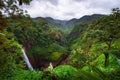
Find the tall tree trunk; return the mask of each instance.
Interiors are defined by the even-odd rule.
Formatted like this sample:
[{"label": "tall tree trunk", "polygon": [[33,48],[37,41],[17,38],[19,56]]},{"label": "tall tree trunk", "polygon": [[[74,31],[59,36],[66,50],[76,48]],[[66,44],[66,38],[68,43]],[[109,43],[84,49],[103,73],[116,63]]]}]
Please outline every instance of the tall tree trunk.
[{"label": "tall tree trunk", "polygon": [[110,40],[111,41],[107,41],[106,43],[108,47],[106,51],[104,53],[105,59],[104,63],[104,67],[107,67],[109,63],[109,49],[110,51],[112,41]]},{"label": "tall tree trunk", "polygon": [[105,55],[104,67],[107,67],[109,63],[109,53],[108,52],[103,54]]}]

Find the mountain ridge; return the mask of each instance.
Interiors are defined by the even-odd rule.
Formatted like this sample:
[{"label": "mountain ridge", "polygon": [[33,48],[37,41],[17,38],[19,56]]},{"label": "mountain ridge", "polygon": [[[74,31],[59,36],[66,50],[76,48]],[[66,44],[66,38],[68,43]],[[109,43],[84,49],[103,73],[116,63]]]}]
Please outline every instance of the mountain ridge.
[{"label": "mountain ridge", "polygon": [[45,19],[48,23],[50,26],[59,28],[68,29],[69,28],[70,29],[74,27],[72,26],[76,26],[74,25],[78,24],[82,22],[86,22],[87,23],[95,19],[98,19],[104,16],[103,14],[94,14],[90,15],[86,15],[80,18],[79,19],[75,18],[68,20],[62,20],[54,19],[50,17],[44,17],[46,18],[42,17],[33,18],[33,20],[37,21],[41,19]]}]

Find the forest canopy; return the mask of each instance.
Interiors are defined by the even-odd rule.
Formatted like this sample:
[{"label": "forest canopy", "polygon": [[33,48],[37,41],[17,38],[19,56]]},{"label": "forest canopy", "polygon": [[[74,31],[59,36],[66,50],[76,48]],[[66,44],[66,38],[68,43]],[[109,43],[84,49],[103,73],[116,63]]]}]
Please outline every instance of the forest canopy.
[{"label": "forest canopy", "polygon": [[[61,21],[49,18],[31,18],[26,12],[18,7],[19,5],[28,4],[29,4],[31,0],[0,0],[0,80],[119,80],[120,78],[120,9],[118,8],[113,8],[111,14],[107,15],[94,14],[94,15],[89,16],[85,16],[80,19],[76,20],[75,19],[68,21]],[[25,62],[25,54],[29,62],[33,68],[33,69],[29,68],[27,64],[27,62]]]}]

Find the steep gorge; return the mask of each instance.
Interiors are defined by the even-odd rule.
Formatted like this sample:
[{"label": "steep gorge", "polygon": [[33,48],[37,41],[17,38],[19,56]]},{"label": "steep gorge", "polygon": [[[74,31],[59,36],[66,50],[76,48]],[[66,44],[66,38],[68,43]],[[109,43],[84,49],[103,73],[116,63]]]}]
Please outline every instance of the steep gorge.
[{"label": "steep gorge", "polygon": [[[39,36],[39,33],[38,36],[34,42],[34,38],[35,40],[34,35],[32,41],[28,40],[27,42],[26,40],[26,44],[23,43],[25,49],[28,55],[30,61],[34,68],[39,69],[43,69],[49,66],[49,64],[51,61],[54,67],[60,65],[67,63],[68,57],[70,55],[66,54],[69,52],[70,54],[71,37],[74,40],[75,39],[80,36],[80,35],[84,29],[87,24],[88,23],[92,20],[95,20],[103,16],[104,15],[93,14],[95,15],[89,16],[85,16],[79,19],[74,19],[67,21],[55,20],[51,18],[38,18],[34,19],[36,23],[39,23],[37,24],[36,25],[36,29],[40,29],[39,28],[40,25],[41,27],[40,31],[41,30],[43,29],[47,34],[41,35],[42,31]],[[47,41],[46,42],[41,44],[44,46],[40,46],[42,40],[41,39],[39,43],[39,41],[42,37],[43,36],[47,36],[43,39]],[[68,29],[66,30],[71,30],[73,25],[74,28],[73,29],[70,33],[66,33],[62,30]],[[85,24],[82,25],[78,25],[82,23],[83,23]],[[30,41],[31,42],[33,43],[31,44],[29,44],[29,42]],[[47,37],[51,38],[50,40],[49,38],[49,41]],[[58,51],[60,50],[60,47],[62,51]],[[47,28],[47,31],[44,29]],[[63,37],[59,37],[59,35],[61,36]],[[45,57],[50,56],[47,58]],[[58,58],[55,60],[53,59]],[[42,36],[41,37],[41,38],[38,37]],[[45,43],[48,42],[48,44]],[[36,49],[37,47],[38,49],[38,50]],[[53,29],[56,28],[55,30]],[[59,30],[56,29],[61,29]],[[56,57],[53,56],[58,56]],[[32,36],[33,34],[34,34],[33,32]],[[62,49],[63,47],[63,51]],[[52,44],[54,45],[51,45]],[[45,48],[42,48],[43,47]],[[52,47],[54,48],[51,48]],[[34,51],[31,51],[32,50]]]}]

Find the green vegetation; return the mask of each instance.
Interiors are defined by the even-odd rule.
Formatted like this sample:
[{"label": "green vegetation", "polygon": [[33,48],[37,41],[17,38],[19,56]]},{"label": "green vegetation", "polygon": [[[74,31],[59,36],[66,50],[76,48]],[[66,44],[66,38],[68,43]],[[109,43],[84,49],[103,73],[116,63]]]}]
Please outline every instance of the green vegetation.
[{"label": "green vegetation", "polygon": [[59,66],[54,69],[54,74],[57,76],[58,80],[74,80],[75,78],[76,73],[77,75],[77,69],[74,68],[74,67],[67,65],[61,65],[63,66]]},{"label": "green vegetation", "polygon": [[[120,78],[120,23],[120,12],[119,8],[115,8],[113,9],[111,14],[102,16],[98,15],[86,16],[78,20],[63,21],[63,22],[50,19],[41,18],[37,20],[31,19],[23,10],[19,9],[14,0],[0,0],[0,80],[119,80]],[[31,63],[34,69],[32,72],[32,70],[28,70],[26,64],[23,59],[22,47],[23,48],[24,48]],[[19,4],[22,5],[22,3],[29,4],[30,0],[19,0]],[[9,16],[10,17],[6,17],[1,10],[6,11],[6,12]],[[63,31],[62,32],[64,25],[68,32]],[[8,3],[8,6],[4,5]],[[75,26],[73,28],[73,30],[71,26]],[[60,27],[61,25],[62,23],[62,27]],[[11,10],[11,12],[8,11]]]}]

